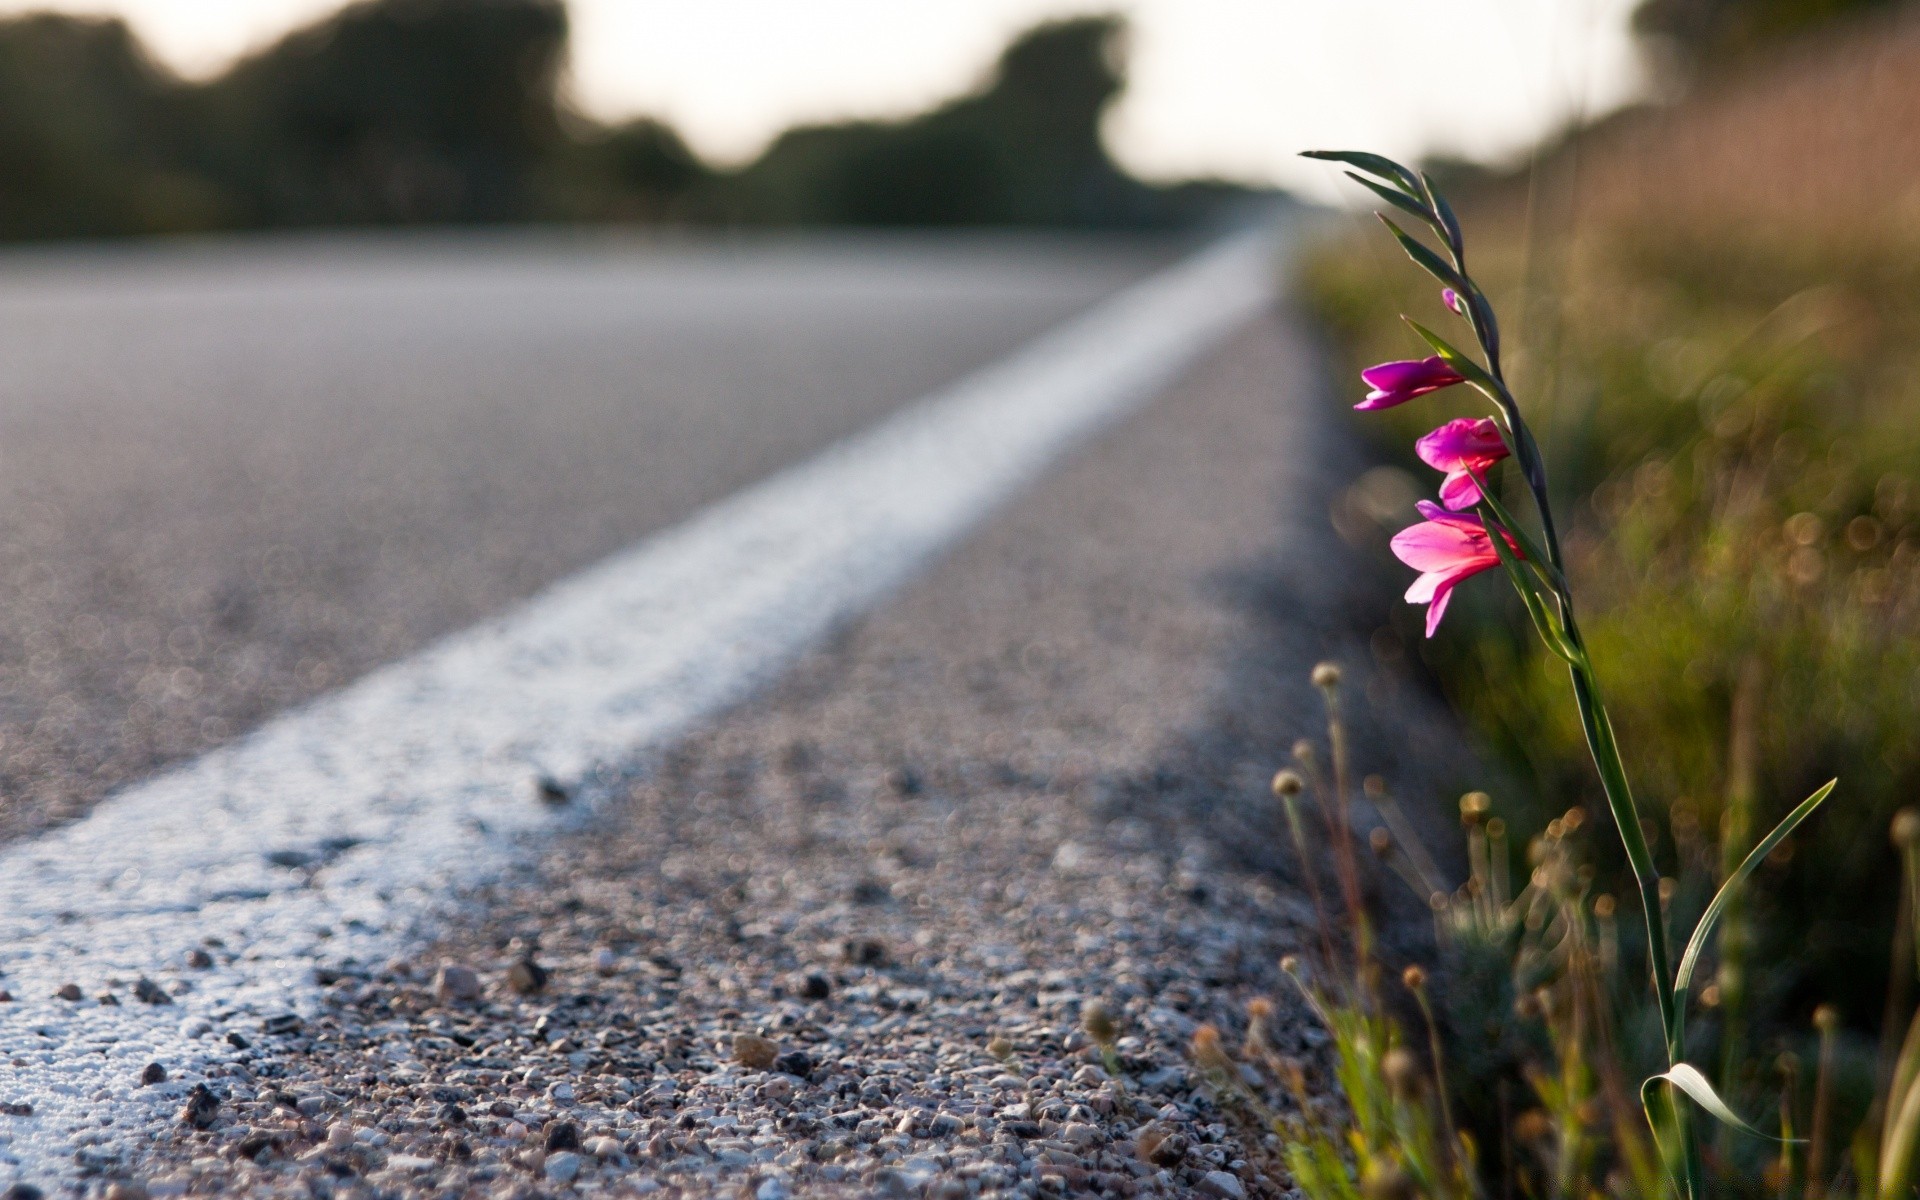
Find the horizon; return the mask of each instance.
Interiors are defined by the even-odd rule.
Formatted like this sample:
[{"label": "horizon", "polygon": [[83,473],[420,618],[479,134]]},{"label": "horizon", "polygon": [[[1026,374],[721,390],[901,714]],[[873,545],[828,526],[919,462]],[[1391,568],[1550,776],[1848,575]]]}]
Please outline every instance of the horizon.
[{"label": "horizon", "polygon": [[[1209,178],[1288,187],[1322,200],[1337,194],[1337,172],[1293,157],[1301,149],[1351,145],[1407,158],[1453,155],[1484,161],[1509,159],[1570,122],[1604,113],[1645,93],[1645,83],[1626,23],[1635,0],[1571,0],[1544,7],[1526,0],[1459,0],[1449,18],[1464,67],[1435,68],[1416,0],[1355,0],[1337,5],[1251,0],[927,0],[908,9],[882,0],[819,0],[804,6],[768,0],[635,4],[627,0],[567,0],[572,29],[568,92],[583,113],[608,122],[649,115],[670,123],[704,159],[729,167],[751,160],[782,131],[795,125],[900,117],[932,107],[977,85],[1008,40],[1040,21],[1090,13],[1119,12],[1131,25],[1129,85],[1106,118],[1106,140],[1118,163],[1145,180]],[[345,5],[335,0],[0,0],[0,12],[55,11],[124,17],[158,59],[187,78],[204,78]]]}]

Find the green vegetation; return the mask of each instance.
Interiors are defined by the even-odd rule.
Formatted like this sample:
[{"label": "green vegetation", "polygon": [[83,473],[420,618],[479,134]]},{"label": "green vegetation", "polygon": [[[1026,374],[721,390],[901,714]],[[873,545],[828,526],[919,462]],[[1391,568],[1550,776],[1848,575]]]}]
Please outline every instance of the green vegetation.
[{"label": "green vegetation", "polygon": [[[1910,1092],[1915,1045],[1896,1055],[1913,1005],[1913,905],[1886,830],[1904,828],[1909,872],[1914,821],[1893,822],[1920,782],[1920,613],[1920,429],[1920,308],[1912,301],[1915,264],[1888,250],[1854,259],[1720,230],[1707,237],[1616,227],[1544,252],[1511,222],[1506,242],[1476,249],[1475,273],[1504,312],[1524,315],[1507,333],[1509,375],[1549,460],[1581,627],[1640,797],[1667,927],[1686,931],[1764,832],[1829,777],[1844,780],[1834,802],[1763,861],[1751,891],[1730,905],[1697,979],[1683,1032],[1688,1057],[1743,1114],[1779,1113],[1764,1125],[1813,1131],[1812,1158],[1776,1157],[1764,1142],[1728,1135],[1713,1140],[1704,1170],[1725,1189],[1772,1172],[1777,1194],[1820,1194],[1831,1182],[1851,1192],[1898,1180],[1919,1126],[1886,1125]],[[1608,799],[1593,772],[1586,733],[1566,700],[1567,665],[1529,636],[1519,605],[1480,587],[1431,643],[1410,617],[1373,639],[1389,661],[1417,644],[1440,684],[1508,771],[1500,839],[1477,834],[1475,878],[1454,903],[1486,907],[1474,922],[1441,922],[1450,961],[1447,1042],[1470,1144],[1535,1143],[1534,1194],[1645,1194],[1642,1146],[1619,1114],[1674,1041],[1645,999],[1646,947],[1614,913],[1634,901],[1634,881],[1613,838],[1584,836]],[[1367,363],[1428,353],[1396,317],[1447,328],[1439,296],[1401,261],[1341,242],[1310,263],[1306,291],[1354,376]],[[1337,508],[1344,533],[1377,543],[1406,523],[1431,473],[1408,458],[1361,481]],[[1366,420],[1390,456],[1440,420],[1485,409],[1462,387]],[[1325,1006],[1338,1038],[1368,1039],[1369,1001],[1362,992]],[[1527,886],[1508,897],[1497,874],[1532,867]],[[1384,1152],[1403,1170],[1412,1151],[1395,1135]],[[1525,493],[1510,469],[1502,490],[1511,509]],[[1517,1008],[1533,1029],[1485,1019]],[[1489,1113],[1484,1100],[1504,1092],[1514,1110]],[[1495,230],[1505,197],[1481,206]],[[1520,1109],[1539,1112],[1529,1132],[1515,1123]],[[1528,849],[1513,863],[1500,842]]]},{"label": "green vegetation", "polygon": [[1162,226],[1199,219],[1236,189],[1200,184],[1161,189],[1132,180],[1110,161],[1099,140],[1099,120],[1124,85],[1119,20],[1092,16],[1043,25],[1014,41],[979,90],[914,119],[796,129],[741,171],[721,171],[702,163],[670,127],[648,118],[606,127],[566,108],[560,86],[569,28],[561,0],[363,0],[198,84],[178,79],[153,62],[123,22],[42,14],[0,20],[0,238],[40,238],[292,226],[579,220],[785,224]]}]

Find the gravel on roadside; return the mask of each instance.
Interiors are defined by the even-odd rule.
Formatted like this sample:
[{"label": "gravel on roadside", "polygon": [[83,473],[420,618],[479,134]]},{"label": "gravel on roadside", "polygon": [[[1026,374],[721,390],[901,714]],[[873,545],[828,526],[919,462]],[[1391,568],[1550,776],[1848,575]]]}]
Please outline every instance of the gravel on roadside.
[{"label": "gravel on roadside", "polygon": [[[297,1026],[242,1039],[220,1077],[167,1084],[206,1087],[218,1109],[186,1112],[123,1184],[123,1196],[222,1192],[252,1196],[813,1195],[1286,1195],[1279,1143],[1245,1103],[1194,1068],[1187,1046],[1202,1022],[1238,1042],[1254,997],[1277,1005],[1267,1041],[1321,1081],[1323,1035],[1283,983],[1276,960],[1312,939],[1312,913],[1291,884],[1265,782],[1296,737],[1315,734],[1321,715],[1305,676],[1320,656],[1347,660],[1355,696],[1372,696],[1362,768],[1409,779],[1431,716],[1390,677],[1368,668],[1326,521],[1327,490],[1344,464],[1308,350],[1278,316],[1259,322],[1139,417],[1087,447],[880,611],[854,623],[763,695],[636,770],[584,827],[544,845],[523,872],[464,899],[435,944],[392,963],[322,962],[325,1003]],[[1084,1030],[1093,1005],[1111,1016],[1116,1040],[1103,1051]],[[1272,1079],[1247,1078],[1269,1105],[1290,1104]]]}]

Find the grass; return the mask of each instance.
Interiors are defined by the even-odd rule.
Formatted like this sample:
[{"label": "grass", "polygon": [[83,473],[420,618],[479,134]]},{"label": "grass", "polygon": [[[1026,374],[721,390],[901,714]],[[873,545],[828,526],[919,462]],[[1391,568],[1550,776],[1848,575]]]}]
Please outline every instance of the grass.
[{"label": "grass", "polygon": [[[1404,976],[1426,1029],[1424,1060],[1386,1001],[1355,871],[1335,673],[1328,673],[1331,786],[1300,756],[1323,814],[1337,889],[1309,888],[1320,912],[1336,897],[1346,934],[1323,928],[1318,966],[1301,983],[1332,1036],[1345,1108],[1334,1122],[1292,1121],[1292,1180],[1310,1197],[1533,1195],[1912,1195],[1920,1133],[1920,1018],[1911,1025],[1918,816],[1896,811],[1920,780],[1915,481],[1920,474],[1913,267],[1896,248],[1854,257],[1822,241],[1769,245],[1734,234],[1589,235],[1549,257],[1526,235],[1477,253],[1469,280],[1459,228],[1428,182],[1369,155],[1331,155],[1381,179],[1380,196],[1434,229],[1448,261],[1399,234],[1412,258],[1451,286],[1482,353],[1467,357],[1415,326],[1467,386],[1440,393],[1470,417],[1492,402],[1512,461],[1471,515],[1421,527],[1424,569],[1499,555],[1541,637],[1536,643],[1502,588],[1476,588],[1476,610],[1421,650],[1438,678],[1508,769],[1505,806],[1476,793],[1463,802],[1473,873],[1458,890],[1433,890],[1430,860],[1388,819],[1368,840],[1434,901],[1448,984],[1437,1007],[1418,968]],[[1429,352],[1397,335],[1402,310],[1444,329],[1436,288],[1400,263],[1340,245],[1312,265],[1306,292],[1357,367]],[[1350,539],[1379,541],[1407,523],[1425,471],[1405,460],[1362,477],[1334,513]],[[1453,412],[1424,399],[1377,421],[1399,446]],[[1275,784],[1303,862],[1317,861],[1296,806],[1307,781],[1284,771]],[[1831,787],[1802,798],[1835,774],[1846,779],[1845,802],[1798,830]],[[1391,660],[1410,641],[1409,621],[1375,635],[1375,652]],[[1525,314],[1499,353],[1491,310]],[[1756,1113],[1781,1139],[1770,1144],[1735,1112]]]},{"label": "grass", "polygon": [[[1800,1027],[1819,1003],[1838,1003],[1850,1027],[1871,1031],[1883,1015],[1898,876],[1885,833],[1894,811],[1920,793],[1920,332],[1920,263],[1823,257],[1780,245],[1679,243],[1629,234],[1588,242],[1567,257],[1551,309],[1519,235],[1480,251],[1483,280],[1518,322],[1514,375],[1557,476],[1572,582],[1586,605],[1583,621],[1642,800],[1654,818],[1655,850],[1682,912],[1702,907],[1728,855],[1829,777],[1845,776],[1842,799],[1766,865],[1752,955],[1781,965],[1738,984],[1752,1036]],[[1567,805],[1600,803],[1577,718],[1564,703],[1564,666],[1531,643],[1506,597],[1490,586],[1463,595],[1465,611],[1429,643],[1406,612],[1374,643],[1388,653],[1411,645],[1510,777],[1502,804],[1521,846]],[[1415,352],[1395,317],[1400,310],[1437,317],[1438,300],[1391,258],[1340,244],[1317,256],[1306,271],[1307,294],[1348,368]],[[1363,480],[1345,504],[1349,534],[1377,542],[1413,514],[1388,501],[1426,489],[1425,468],[1399,457],[1411,486],[1384,487],[1378,474]],[[1453,408],[1409,406],[1364,424],[1391,456]],[[1605,888],[1618,864],[1595,848]]]}]

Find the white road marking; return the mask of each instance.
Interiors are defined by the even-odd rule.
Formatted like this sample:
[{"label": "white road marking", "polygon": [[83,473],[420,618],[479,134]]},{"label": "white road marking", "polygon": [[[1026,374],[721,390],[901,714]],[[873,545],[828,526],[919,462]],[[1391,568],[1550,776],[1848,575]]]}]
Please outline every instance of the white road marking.
[{"label": "white road marking", "polygon": [[[112,797],[82,822],[0,852],[0,983],[15,999],[0,1005],[0,1104],[32,1104],[32,1115],[0,1115],[0,1182],[56,1183],[132,1166],[192,1083],[230,1071],[229,1031],[260,1041],[264,1017],[318,1011],[315,962],[377,964],[423,937],[437,905],[521,858],[527,839],[558,819],[532,796],[536,776],[578,779],[597,766],[626,762],[745,695],[838,621],[869,606],[1075,443],[1143,403],[1194,359],[1269,303],[1277,269],[1271,235],[1235,237],[1108,301],[1002,361],[546,591],[510,614],[467,631],[270,723],[238,742]],[[134,997],[139,979],[189,989],[159,1006]],[[192,971],[184,955],[215,937],[216,967]],[[141,1088],[141,1068],[159,1061],[169,1082]],[[54,998],[70,982],[84,993],[77,1003]]]}]

